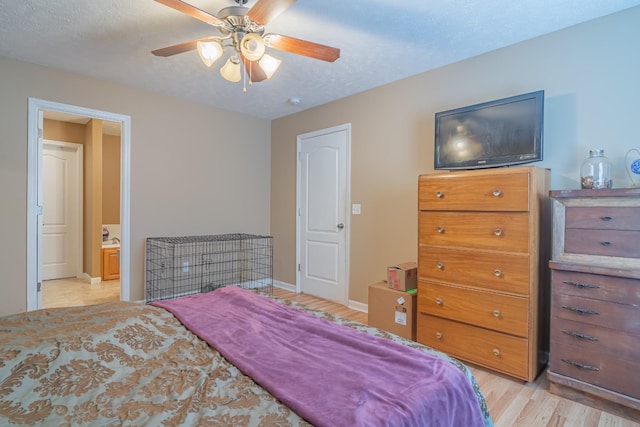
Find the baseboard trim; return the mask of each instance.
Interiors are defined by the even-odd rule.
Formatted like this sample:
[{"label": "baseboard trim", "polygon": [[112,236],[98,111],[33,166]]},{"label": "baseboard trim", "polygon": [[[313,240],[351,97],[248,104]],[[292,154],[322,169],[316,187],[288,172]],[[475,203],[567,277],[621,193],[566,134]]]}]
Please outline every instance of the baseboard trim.
[{"label": "baseboard trim", "polygon": [[348,308],[362,312],[367,313],[368,313],[368,304],[367,304],[352,300],[349,300],[348,307]]},{"label": "baseboard trim", "polygon": [[88,273],[83,273],[82,279],[83,278],[88,283],[92,285],[100,284],[102,281],[101,277],[92,277],[87,274]]},{"label": "baseboard trim", "polygon": [[[348,308],[362,312],[368,313],[368,304],[362,303],[358,301],[353,300],[349,300],[347,306]],[[290,292],[296,292],[296,286],[288,283],[275,280],[273,280],[273,286]]]},{"label": "baseboard trim", "polygon": [[296,292],[296,286],[288,283],[275,280],[273,280],[273,286],[290,292]]}]

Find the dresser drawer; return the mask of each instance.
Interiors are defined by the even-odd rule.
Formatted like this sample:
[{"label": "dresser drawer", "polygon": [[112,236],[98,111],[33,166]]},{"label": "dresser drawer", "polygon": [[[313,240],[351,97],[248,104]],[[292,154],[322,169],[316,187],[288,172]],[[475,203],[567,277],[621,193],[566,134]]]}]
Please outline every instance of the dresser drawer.
[{"label": "dresser drawer", "polygon": [[565,243],[564,252],[571,254],[583,254],[601,256],[633,258],[640,258],[640,231],[600,230],[587,230],[583,229],[567,228],[565,231]]},{"label": "dresser drawer", "polygon": [[640,207],[601,207],[567,207],[565,211],[565,223],[567,228],[596,229],[621,230],[631,230],[640,231]]},{"label": "dresser drawer", "polygon": [[573,321],[560,318],[553,318],[551,330],[551,342],[570,345],[580,349],[580,351],[585,350],[601,353],[608,353],[610,357],[632,361],[636,360],[640,352],[640,335],[635,335],[626,333],[581,322]]},{"label": "dresser drawer", "polygon": [[446,210],[483,211],[529,211],[529,173],[515,173],[506,175],[482,175],[474,176],[472,180],[464,174],[448,174],[444,176],[422,175],[419,181],[419,210]]},{"label": "dresser drawer", "polygon": [[552,199],[553,221],[553,233],[552,258],[554,262],[610,269],[622,271],[627,270],[640,270],[640,230],[640,189],[611,189],[609,190],[567,190],[550,193],[557,196]]},{"label": "dresser drawer", "polygon": [[606,354],[577,347],[571,345],[552,342],[550,356],[550,371],[607,389],[636,398],[640,398],[640,382],[637,374],[640,369],[640,361],[629,361],[610,357]]},{"label": "dresser drawer", "polygon": [[528,352],[528,345],[527,340],[472,326],[462,324],[452,321],[420,313],[418,313],[418,328],[417,341],[458,358],[465,360],[508,374],[527,380]]},{"label": "dresser drawer", "polygon": [[487,289],[523,295],[529,295],[529,256],[480,253],[460,250],[451,250],[438,247],[420,246],[419,253],[419,277],[424,279],[475,286]]},{"label": "dresser drawer", "polygon": [[631,334],[640,335],[640,306],[636,306],[614,303],[586,298],[557,294],[552,294],[552,308],[551,315],[555,317],[608,328]]},{"label": "dresser drawer", "polygon": [[419,243],[429,245],[494,250],[510,252],[527,253],[529,245],[529,213],[463,212],[420,211],[419,216]]},{"label": "dresser drawer", "polygon": [[528,300],[524,298],[496,294],[464,288],[420,281],[418,285],[418,307],[421,312],[457,321],[523,337],[527,336],[528,328]]},{"label": "dresser drawer", "polygon": [[551,273],[552,283],[552,292],[559,294],[563,294],[595,299],[612,302],[640,306],[640,280],[621,277],[617,277],[585,273],[552,269]]}]

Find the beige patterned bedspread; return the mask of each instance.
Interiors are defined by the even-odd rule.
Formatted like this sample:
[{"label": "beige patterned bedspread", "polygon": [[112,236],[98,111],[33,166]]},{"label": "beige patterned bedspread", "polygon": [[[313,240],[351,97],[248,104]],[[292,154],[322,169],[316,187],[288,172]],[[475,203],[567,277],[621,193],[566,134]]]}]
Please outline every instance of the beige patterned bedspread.
[{"label": "beige patterned bedspread", "polygon": [[[0,318],[0,425],[77,426],[304,426],[310,425],[242,373],[219,354],[182,325],[171,313],[161,308],[137,303],[115,302],[85,307],[47,309]],[[375,328],[295,303],[274,299],[317,316],[427,352],[447,360],[465,373],[474,388],[487,426],[493,426],[485,401],[472,374],[464,364],[430,348]]]},{"label": "beige patterned bedspread", "polygon": [[183,326],[173,315],[161,308],[134,303],[117,302],[85,307],[43,310],[0,318],[0,425],[93,426],[171,426],[178,425],[201,426],[287,426],[309,425],[223,358]]}]

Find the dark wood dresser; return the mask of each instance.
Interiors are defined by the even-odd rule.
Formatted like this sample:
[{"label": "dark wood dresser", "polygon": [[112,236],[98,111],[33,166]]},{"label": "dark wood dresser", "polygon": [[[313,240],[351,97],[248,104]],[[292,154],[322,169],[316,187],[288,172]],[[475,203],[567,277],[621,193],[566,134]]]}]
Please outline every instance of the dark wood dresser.
[{"label": "dark wood dresser", "polygon": [[553,242],[550,266],[552,276],[550,364],[548,374],[551,392],[632,419],[640,420],[640,189],[607,189],[603,190],[571,190],[550,192],[553,212]]}]

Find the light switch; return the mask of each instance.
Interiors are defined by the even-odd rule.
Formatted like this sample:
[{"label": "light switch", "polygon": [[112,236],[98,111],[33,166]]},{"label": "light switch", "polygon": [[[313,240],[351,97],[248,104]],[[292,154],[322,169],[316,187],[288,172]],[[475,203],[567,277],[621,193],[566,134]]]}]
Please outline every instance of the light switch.
[{"label": "light switch", "polygon": [[360,215],[361,213],[361,205],[359,204],[352,204],[352,214],[355,215]]}]

